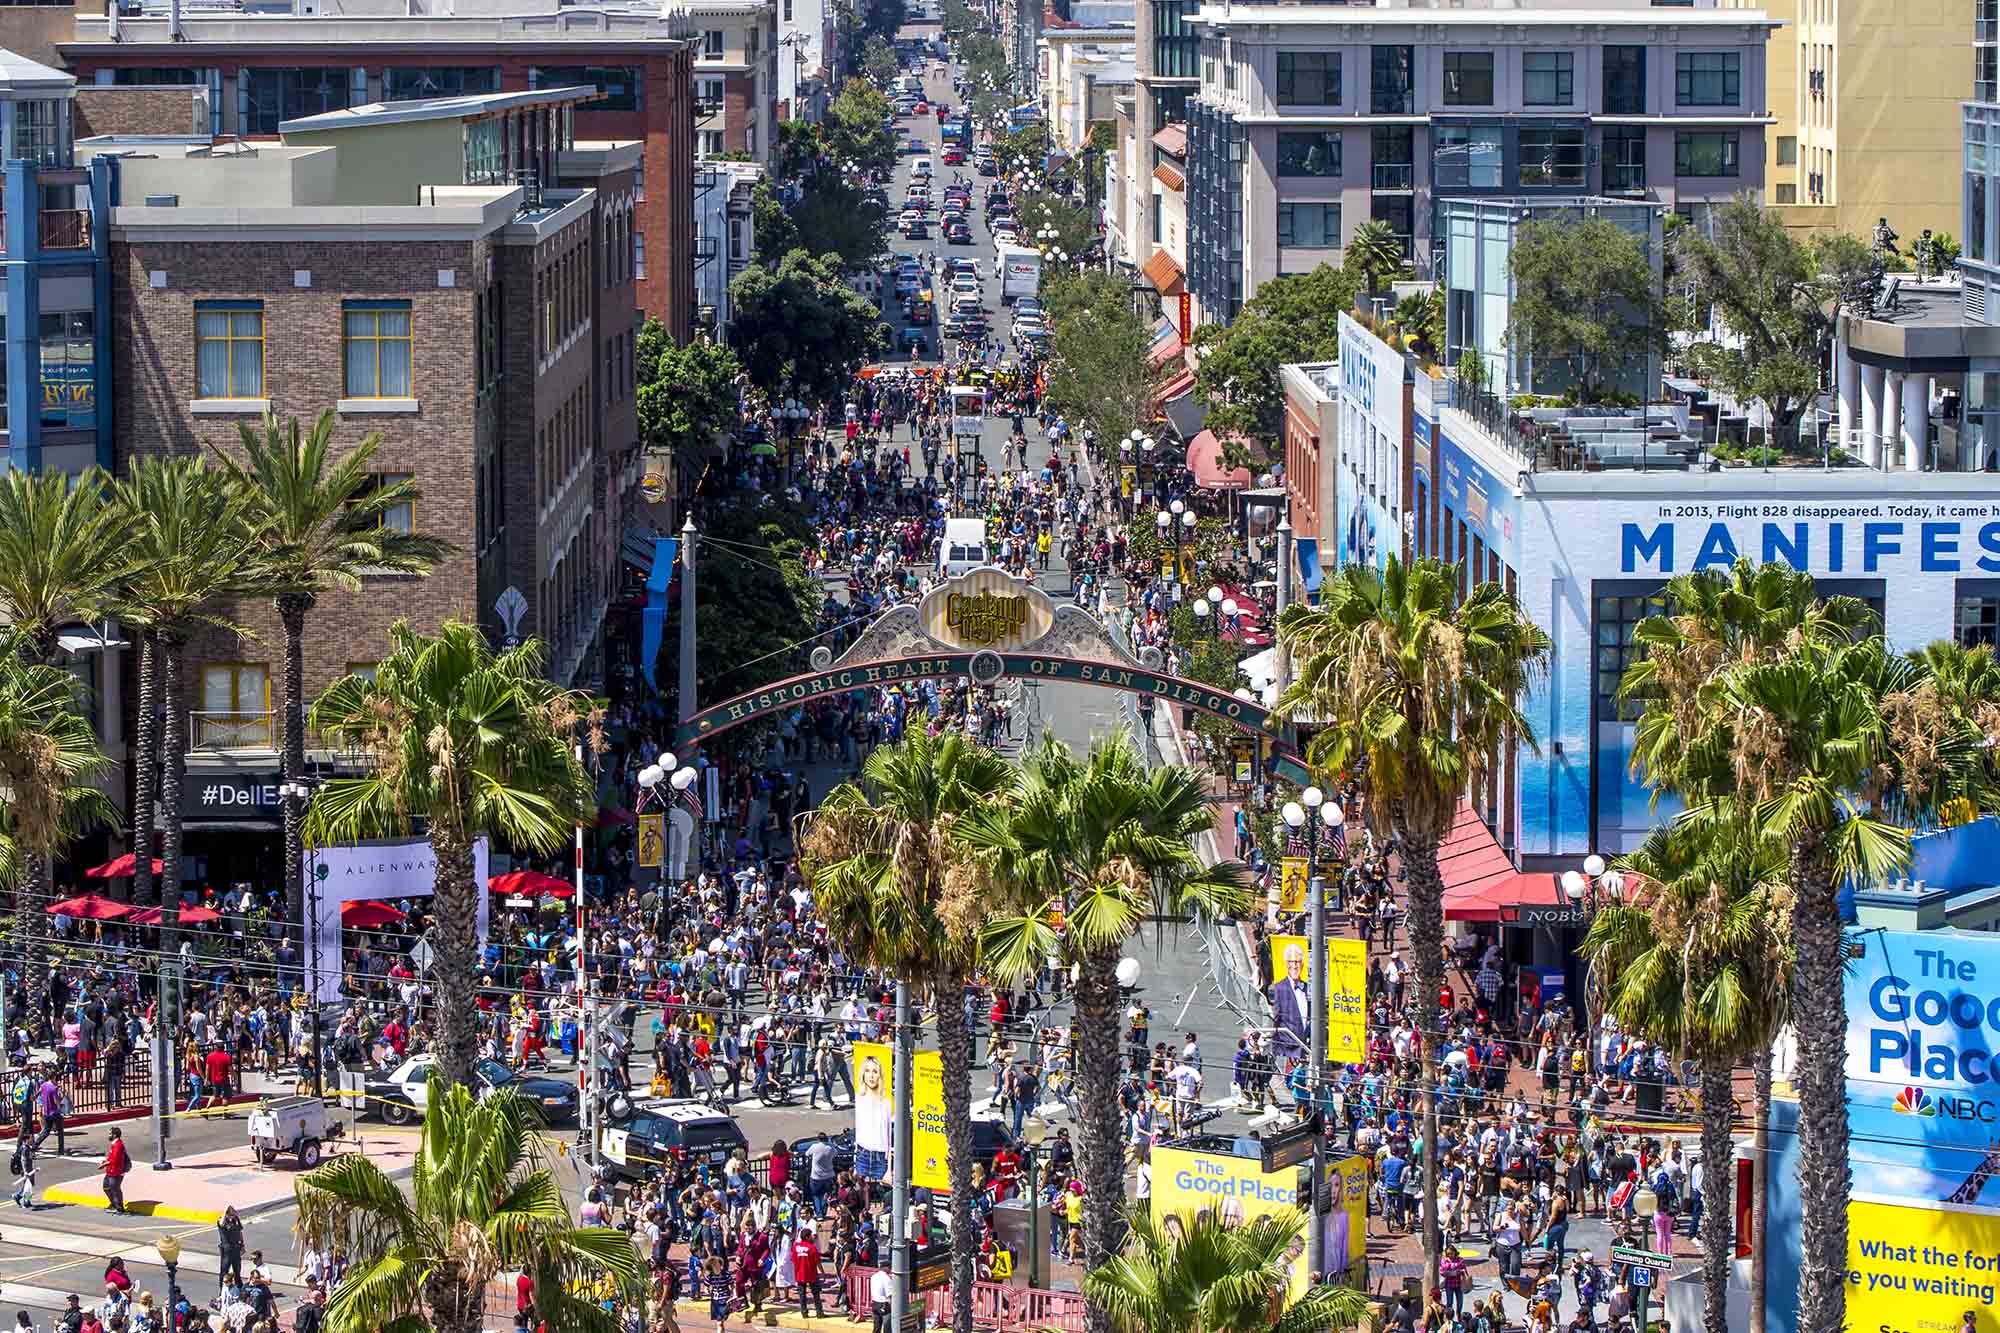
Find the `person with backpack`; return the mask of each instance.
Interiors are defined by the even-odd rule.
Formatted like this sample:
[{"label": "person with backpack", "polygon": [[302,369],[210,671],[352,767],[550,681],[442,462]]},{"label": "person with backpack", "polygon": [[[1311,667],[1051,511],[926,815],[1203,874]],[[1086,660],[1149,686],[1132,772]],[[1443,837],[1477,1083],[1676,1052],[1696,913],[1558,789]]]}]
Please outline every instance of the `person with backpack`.
[{"label": "person with backpack", "polygon": [[33,1198],[36,1185],[36,1142],[24,1132],[18,1136],[9,1163],[9,1170],[17,1178],[13,1198],[17,1206],[32,1211],[38,1208]]},{"label": "person with backpack", "polygon": [[132,1164],[129,1152],[122,1140],[122,1130],[114,1126],[110,1131],[110,1140],[103,1163],[103,1187],[111,1212],[122,1215],[127,1213],[123,1192],[123,1180],[131,1169]]}]

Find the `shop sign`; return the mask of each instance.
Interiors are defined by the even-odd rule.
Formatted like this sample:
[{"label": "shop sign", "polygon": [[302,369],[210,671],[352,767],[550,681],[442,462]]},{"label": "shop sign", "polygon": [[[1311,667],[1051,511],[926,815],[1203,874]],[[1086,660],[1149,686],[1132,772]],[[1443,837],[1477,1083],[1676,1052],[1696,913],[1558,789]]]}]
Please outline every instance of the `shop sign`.
[{"label": "shop sign", "polygon": [[1554,904],[1550,905],[1522,905],[1517,908],[1515,924],[1523,927],[1551,929],[1588,926],[1591,918],[1590,911],[1581,904]]},{"label": "shop sign", "polygon": [[204,819],[266,819],[280,811],[282,803],[278,790],[282,776],[276,771],[195,775],[191,772],[184,780],[192,791],[195,800],[187,816]]},{"label": "shop sign", "polygon": [[925,633],[938,642],[957,648],[1010,650],[1026,646],[1045,636],[1054,623],[1054,607],[1050,598],[1030,581],[1016,579],[997,568],[981,568],[949,581],[927,594],[919,605],[919,620]]}]

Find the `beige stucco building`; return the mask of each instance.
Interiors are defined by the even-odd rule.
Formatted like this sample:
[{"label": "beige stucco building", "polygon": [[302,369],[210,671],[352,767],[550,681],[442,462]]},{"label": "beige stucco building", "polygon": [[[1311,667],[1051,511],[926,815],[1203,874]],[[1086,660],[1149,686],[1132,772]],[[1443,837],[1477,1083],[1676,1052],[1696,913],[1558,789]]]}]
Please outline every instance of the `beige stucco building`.
[{"label": "beige stucco building", "polygon": [[[1926,228],[1957,234],[1960,224],[1960,104],[1973,96],[1973,57],[1966,36],[1967,6],[1960,0],[1755,0],[1755,6],[1784,25],[1771,34],[1767,62],[1770,110],[1776,118],[1765,139],[1767,202],[1797,228],[1842,230],[1866,239],[1879,219],[1885,217],[1907,246]],[[1750,7],[1748,0],[1722,0],[1729,7]]]}]

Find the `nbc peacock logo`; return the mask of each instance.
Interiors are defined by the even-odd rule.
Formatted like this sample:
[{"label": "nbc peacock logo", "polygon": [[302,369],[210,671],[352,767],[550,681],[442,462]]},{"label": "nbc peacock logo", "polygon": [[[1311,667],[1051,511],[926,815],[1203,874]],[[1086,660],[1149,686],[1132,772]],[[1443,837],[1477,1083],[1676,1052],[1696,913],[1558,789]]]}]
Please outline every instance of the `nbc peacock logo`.
[{"label": "nbc peacock logo", "polygon": [[1938,1113],[1937,1105],[1926,1091],[1914,1086],[1907,1086],[1896,1096],[1893,1106],[1896,1113],[1934,1119]]}]

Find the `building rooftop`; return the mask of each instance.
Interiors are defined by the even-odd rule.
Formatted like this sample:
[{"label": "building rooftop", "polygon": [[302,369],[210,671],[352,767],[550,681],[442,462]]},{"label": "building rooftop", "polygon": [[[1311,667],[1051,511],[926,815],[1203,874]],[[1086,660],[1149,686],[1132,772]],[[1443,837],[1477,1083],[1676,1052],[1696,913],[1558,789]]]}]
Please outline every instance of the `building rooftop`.
[{"label": "building rooftop", "polygon": [[1559,3],[1540,3],[1524,9],[1508,0],[1472,0],[1461,7],[1444,8],[1427,5],[1365,5],[1334,3],[1229,3],[1203,3],[1194,20],[1207,25],[1301,26],[1347,24],[1473,27],[1498,24],[1527,27],[1653,27],[1666,25],[1728,28],[1752,25],[1775,29],[1784,25],[1758,9],[1724,9],[1655,4],[1642,0],[1627,7],[1565,7]]},{"label": "building rooftop", "polygon": [[450,119],[466,119],[522,107],[576,104],[602,97],[598,89],[588,86],[566,86],[554,88],[482,94],[474,94],[362,105],[282,122],[278,127],[281,134],[370,127]]},{"label": "building rooftop", "polygon": [[694,30],[686,12],[657,4],[558,5],[552,0],[316,0],[317,13],[274,12],[240,0],[184,0],[176,17],[167,0],[148,0],[139,14],[76,14],[73,40],[56,44],[65,55],[98,53],[105,42],[129,46],[170,45],[204,51],[309,46],[327,43],[420,52],[430,48],[451,52],[491,47],[495,42],[569,44],[606,49],[654,46],[662,39],[686,39]]},{"label": "building rooftop", "polygon": [[72,74],[39,63],[10,50],[0,49],[0,92],[60,92],[75,88],[76,80]]}]

